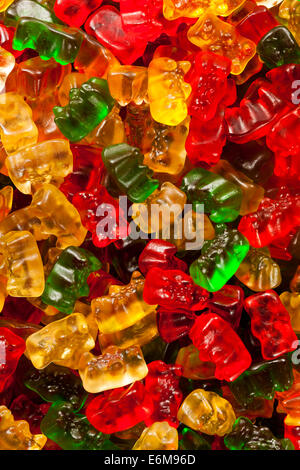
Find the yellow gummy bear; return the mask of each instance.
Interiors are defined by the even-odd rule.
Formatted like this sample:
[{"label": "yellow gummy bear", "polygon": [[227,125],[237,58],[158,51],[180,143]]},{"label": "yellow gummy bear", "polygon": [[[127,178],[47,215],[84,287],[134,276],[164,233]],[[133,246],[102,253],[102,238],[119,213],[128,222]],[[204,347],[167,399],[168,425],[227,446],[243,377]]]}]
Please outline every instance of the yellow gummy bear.
[{"label": "yellow gummy bear", "polygon": [[37,332],[29,336],[26,341],[26,353],[36,369],[44,369],[52,362],[56,364],[74,369],[78,369],[79,360],[83,353],[89,351],[94,348],[95,344],[94,340],[89,331],[88,324],[85,317],[80,313],[74,313],[49,324]]},{"label": "yellow gummy bear", "polygon": [[12,207],[13,197],[13,187],[11,186],[6,186],[0,190],[0,221],[4,220],[9,213]]},{"label": "yellow gummy bear", "polygon": [[279,10],[279,17],[288,20],[288,25],[287,23],[288,28],[292,33],[299,45],[300,43],[300,4],[298,0],[284,0],[281,4]]},{"label": "yellow gummy bear", "polygon": [[151,114],[154,120],[160,123],[171,126],[177,126],[187,117],[188,111],[186,101],[192,90],[191,85],[184,81],[184,76],[189,70],[191,66],[190,62],[186,61],[177,62],[170,58],[162,58],[154,58],[149,65],[148,72],[148,94]]},{"label": "yellow gummy bear", "polygon": [[84,353],[81,357],[78,367],[79,373],[82,380],[83,386],[88,393],[99,393],[103,391],[121,387],[128,385],[136,381],[142,380],[148,374],[148,369],[141,350],[139,346],[131,346],[125,349],[120,349],[115,346],[110,346],[103,355],[97,357],[89,352]]},{"label": "yellow gummy bear", "polygon": [[211,362],[205,362],[200,360],[199,355],[199,350],[192,344],[182,348],[178,352],[177,357],[175,363],[182,367],[182,376],[194,380],[203,380],[208,379],[215,378],[215,365]]},{"label": "yellow gummy bear", "polygon": [[149,142],[149,146],[146,152],[144,152],[144,163],[156,173],[166,173],[172,175],[179,175],[184,168],[186,157],[185,143],[189,133],[190,117],[188,116],[185,120],[176,126],[167,126],[152,120],[151,125],[146,130],[146,138]]},{"label": "yellow gummy bear", "polygon": [[133,146],[139,148],[144,156],[144,163],[156,173],[161,173],[173,175],[179,175],[184,168],[186,160],[186,152],[185,145],[187,137],[189,133],[190,120],[189,116],[176,126],[168,126],[155,121],[151,116],[149,104],[145,103],[140,105],[128,104],[125,122],[125,128],[128,135],[128,143]]},{"label": "yellow gummy bear", "polygon": [[15,230],[23,230],[30,231],[34,236],[37,241],[48,239],[53,234],[57,239],[56,248],[64,249],[70,246],[80,246],[84,241],[87,231],[82,225],[80,216],[76,208],[71,204],[63,193],[54,185],[45,183],[42,187],[37,190],[33,196],[31,204],[24,208],[16,211],[8,215],[4,220],[0,222],[0,236]]},{"label": "yellow gummy bear", "polygon": [[300,333],[300,294],[286,291],[280,295],[280,299],[282,303],[290,315],[291,325],[294,331],[298,334]]},{"label": "yellow gummy bear", "polygon": [[50,140],[28,147],[8,156],[5,162],[9,176],[19,191],[25,194],[32,194],[45,183],[50,183],[59,187],[62,183],[67,175],[73,171],[73,155],[70,148],[69,142],[61,139]]},{"label": "yellow gummy bear", "polygon": [[[169,237],[166,230],[162,230],[158,238],[161,238],[175,245],[179,253],[188,250],[197,250],[201,249],[205,240],[212,240],[215,236],[215,230],[209,218],[206,214],[197,213],[191,209],[185,212],[181,218],[181,223],[175,222],[172,228],[170,236]],[[204,237],[200,236],[203,232]]]},{"label": "yellow gummy bear", "polygon": [[125,128],[123,121],[119,113],[119,108],[116,104],[106,118],[92,131],[82,140],[82,144],[93,145],[97,147],[105,148],[105,147],[121,143],[126,143],[126,139]]},{"label": "yellow gummy bear", "polygon": [[204,50],[227,57],[232,61],[231,69],[231,73],[235,75],[241,74],[245,68],[247,64],[256,53],[256,46],[254,42],[241,36],[232,25],[220,19],[209,9],[205,14],[201,16],[197,22],[190,28],[187,35],[189,40],[194,44]]},{"label": "yellow gummy bear", "polygon": [[60,86],[58,92],[58,96],[59,102],[61,106],[65,106],[69,104],[70,98],[70,93],[71,89],[76,88],[80,88],[82,84],[89,80],[88,76],[83,73],[72,72],[72,73],[67,74],[64,78],[61,85]]},{"label": "yellow gummy bear", "polygon": [[99,329],[101,333],[114,333],[125,329],[135,324],[143,318],[155,310],[157,306],[148,304],[143,300],[144,278],[137,270],[132,275],[130,283],[124,286],[110,286],[108,295],[97,298],[91,301],[92,311],[98,324]]},{"label": "yellow gummy bear", "polygon": [[187,426],[195,430],[211,435],[223,436],[231,431],[233,425],[236,419],[234,411],[231,404],[225,399],[213,392],[202,390],[204,389],[196,389],[187,396],[181,405],[177,416],[180,421]]},{"label": "yellow gummy bear", "polygon": [[120,65],[112,68],[110,70],[107,77],[110,92],[112,97],[122,106],[126,106],[132,102],[138,105],[148,100],[147,96],[148,82],[148,71],[146,67],[127,65]]},{"label": "yellow gummy bear", "polygon": [[2,259],[3,263],[1,267],[1,274],[7,277],[7,284],[6,289],[8,294],[15,297],[32,297],[42,295],[45,286],[44,271],[42,260],[36,241],[30,232],[22,231],[12,231],[3,236],[0,240],[0,251],[3,257]]},{"label": "yellow gummy bear", "polygon": [[222,176],[227,180],[232,182],[240,188],[242,192],[242,201],[240,211],[240,215],[246,215],[257,211],[259,205],[264,196],[264,188],[256,184],[249,178],[241,172],[237,170],[226,160],[221,159],[217,164],[210,168],[210,172],[211,171]]},{"label": "yellow gummy bear", "polygon": [[282,279],[279,265],[271,258],[268,248],[257,249],[251,248],[245,258],[240,265],[235,275],[241,282],[255,292],[263,292],[270,289],[274,289],[280,285]]},{"label": "yellow gummy bear", "polygon": [[14,1],[15,0],[1,0],[0,3],[0,12],[2,12],[6,10]]},{"label": "yellow gummy bear", "polygon": [[100,332],[99,337],[99,342],[102,353],[110,346],[114,345],[123,349],[130,347],[128,346],[137,345],[142,346],[148,343],[154,339],[158,335],[157,322],[156,318],[157,314],[156,311],[151,312],[133,325],[116,332],[108,334],[104,334]]},{"label": "yellow gummy bear", "polygon": [[32,111],[28,104],[24,101],[23,97],[15,93],[11,92],[0,95],[0,131],[2,144],[7,154],[13,153],[27,146],[33,145],[37,142],[38,136],[38,130],[32,118]]},{"label": "yellow gummy bear", "polygon": [[132,218],[137,226],[145,233],[159,233],[165,225],[165,221],[172,223],[179,217],[183,210],[187,200],[187,195],[176,186],[169,182],[166,182],[161,185],[161,188],[156,190],[142,203],[134,203],[131,208],[132,212]]},{"label": "yellow gummy bear", "polygon": [[0,47],[0,92],[2,92],[5,86],[7,78],[15,66],[15,57],[11,53],[4,49],[4,48]]}]

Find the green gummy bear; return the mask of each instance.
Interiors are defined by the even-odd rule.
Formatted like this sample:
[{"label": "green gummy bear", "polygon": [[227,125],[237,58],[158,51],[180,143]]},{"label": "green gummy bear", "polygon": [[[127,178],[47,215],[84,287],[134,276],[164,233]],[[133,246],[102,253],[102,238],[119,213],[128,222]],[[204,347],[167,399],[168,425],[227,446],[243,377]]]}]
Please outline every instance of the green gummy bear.
[{"label": "green gummy bear", "polygon": [[65,65],[74,62],[80,48],[83,38],[83,33],[81,30],[67,27],[63,25],[49,23],[36,19],[23,17],[19,20],[13,41],[13,49],[21,51],[27,48],[34,49],[40,55],[41,59],[46,60],[53,58],[60,64]]},{"label": "green gummy bear", "polygon": [[68,247],[63,251],[54,265],[46,281],[44,291],[41,297],[42,302],[48,305],[54,306],[58,311],[68,314],[73,313],[76,300],[89,295],[89,287],[87,283],[87,278],[91,273],[100,269],[102,265],[100,261],[91,253],[84,249],[76,247]]},{"label": "green gummy bear", "polygon": [[247,418],[243,417],[239,417],[234,423],[232,431],[224,437],[224,442],[227,448],[231,450],[293,450],[294,446],[289,439],[277,439],[268,428],[264,427],[256,426]]},{"label": "green gummy bear", "polygon": [[196,284],[211,292],[215,292],[221,289],[235,273],[243,260],[249,251],[249,242],[237,229],[230,230],[226,229],[223,233],[219,233],[212,241],[206,242],[203,246],[200,257],[191,264],[190,269],[190,274]]},{"label": "green gummy bear", "polygon": [[41,422],[41,431],[50,439],[59,445],[64,450],[102,450],[111,449],[110,445],[109,436],[98,431],[90,424],[85,415],[74,412],[73,406],[67,402],[63,402],[57,401],[49,409],[47,413]]},{"label": "green gummy bear", "polygon": [[115,103],[110,94],[107,81],[100,78],[95,77],[90,79],[79,88],[74,88],[70,90],[70,99],[69,104],[64,107],[54,107],[53,110],[55,117],[55,123],[66,138],[73,142],[82,140],[86,136],[95,128],[96,128],[112,109]]},{"label": "green gummy bear", "polygon": [[242,405],[246,407],[253,402],[256,397],[259,397],[271,400],[274,396],[276,391],[281,392],[289,389],[293,383],[293,375],[291,362],[289,357],[287,356],[268,361],[253,364],[237,379],[229,384],[230,389],[238,402]]},{"label": "green gummy bear", "polygon": [[257,45],[257,51],[261,59],[270,69],[287,64],[300,64],[300,48],[291,32],[284,26],[277,26],[264,35]]},{"label": "green gummy bear", "polygon": [[132,147],[125,143],[107,146],[102,152],[102,160],[107,170],[121,191],[126,194],[131,201],[135,203],[143,202],[149,196],[159,187],[159,181],[151,178],[153,171],[143,164],[144,157],[138,148]]},{"label": "green gummy bear", "polygon": [[204,212],[210,214],[210,218],[213,222],[218,223],[229,222],[233,221],[238,217],[242,200],[242,192],[240,188],[233,183],[225,179],[219,175],[202,168],[195,168],[188,173],[183,179],[180,189],[186,193],[189,201],[193,202],[193,209],[197,212],[197,204],[204,204]]},{"label": "green gummy bear", "polygon": [[79,410],[83,406],[88,395],[84,388],[83,388],[81,379],[77,376],[68,368],[52,364],[41,370],[34,369],[36,368],[29,369],[25,375],[24,383],[27,388],[35,392],[45,401],[53,403],[59,401],[65,401],[70,403],[75,410]]}]

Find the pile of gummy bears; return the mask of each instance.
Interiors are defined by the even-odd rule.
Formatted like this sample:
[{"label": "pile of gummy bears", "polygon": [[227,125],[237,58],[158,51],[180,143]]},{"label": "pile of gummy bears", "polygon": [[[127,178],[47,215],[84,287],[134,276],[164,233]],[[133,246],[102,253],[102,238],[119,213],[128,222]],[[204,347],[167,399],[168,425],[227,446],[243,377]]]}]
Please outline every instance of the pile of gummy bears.
[{"label": "pile of gummy bears", "polygon": [[0,412],[0,450],[300,450],[300,241],[300,0],[0,0]]}]

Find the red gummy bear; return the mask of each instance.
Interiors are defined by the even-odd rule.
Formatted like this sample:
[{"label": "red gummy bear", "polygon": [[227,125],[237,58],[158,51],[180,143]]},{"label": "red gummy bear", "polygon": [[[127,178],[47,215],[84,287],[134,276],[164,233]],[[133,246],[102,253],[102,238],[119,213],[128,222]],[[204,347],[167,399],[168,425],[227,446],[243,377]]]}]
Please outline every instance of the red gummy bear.
[{"label": "red gummy bear", "polygon": [[225,285],[218,291],[213,293],[213,297],[209,302],[209,306],[211,309],[225,320],[229,322],[235,331],[239,326],[240,321],[243,308],[244,293],[242,288],[232,285]]},{"label": "red gummy bear", "polygon": [[189,335],[194,345],[199,351],[199,357],[201,361],[212,362],[216,365],[215,377],[220,380],[233,381],[241,375],[250,365],[252,360],[250,355],[240,338],[230,325],[230,324],[214,313],[204,313],[199,316],[191,330]]},{"label": "red gummy bear", "polygon": [[231,62],[228,58],[212,53],[203,51],[196,54],[190,70],[186,76],[185,81],[190,83],[192,87],[192,92],[188,101],[188,107],[189,115],[197,117],[199,120],[206,121],[213,119],[216,114],[219,105],[227,92],[227,78],[230,73],[231,66]]},{"label": "red gummy bear", "polygon": [[147,44],[147,39],[140,39],[137,41],[135,36],[125,31],[122,23],[122,19],[119,11],[113,6],[108,5],[102,7],[94,12],[88,19],[85,24],[85,28],[87,33],[95,37],[99,42],[113,53],[122,63],[131,64],[137,60],[141,56],[142,56]]},{"label": "red gummy bear", "polygon": [[83,25],[89,15],[95,10],[102,4],[103,0],[56,0],[54,6],[54,12],[57,17],[62,21],[70,26],[73,26],[78,28]]},{"label": "red gummy bear", "polygon": [[119,432],[128,429],[145,420],[152,412],[151,401],[146,394],[144,385],[140,382],[136,382],[128,387],[118,388],[104,393],[94,398],[88,405],[86,409],[86,415],[90,423],[98,430],[104,433],[109,434]]},{"label": "red gummy bear", "polygon": [[98,247],[105,247],[117,240],[126,238],[128,235],[129,227],[124,215],[120,210],[118,202],[109,194],[105,187],[100,185],[92,190],[79,193],[74,196],[72,202],[80,214],[83,225],[91,232],[94,245]]},{"label": "red gummy bear", "polygon": [[187,272],[187,266],[185,262],[176,257],[177,248],[171,243],[164,240],[156,239],[148,242],[148,243],[142,252],[139,258],[139,267],[141,272],[146,275],[149,270],[153,267],[158,267],[162,269],[176,269]]},{"label": "red gummy bear", "polygon": [[258,248],[266,246],[270,244],[275,240],[283,237],[290,233],[294,228],[300,225],[300,196],[293,196],[289,194],[285,194],[275,199],[264,198],[261,202],[256,212],[242,217],[238,229],[248,240],[251,246]]},{"label": "red gummy bear", "polygon": [[177,428],[179,424],[177,417],[177,413],[183,398],[183,395],[179,386],[179,380],[182,374],[182,370],[181,366],[170,364],[166,364],[162,361],[155,361],[148,364],[149,372],[145,379],[145,387],[147,395],[153,403],[153,412],[145,420],[146,426],[150,426],[155,422],[167,421],[169,425]]},{"label": "red gummy bear", "polygon": [[204,289],[195,285],[191,277],[187,274],[179,270],[164,270],[157,267],[153,267],[148,272],[145,281],[143,295],[144,301],[151,305],[157,304],[167,309],[174,309],[179,308],[195,310],[203,309],[206,305],[210,294]]},{"label": "red gummy bear", "polygon": [[194,313],[183,309],[168,309],[160,307],[158,311],[157,321],[157,325],[160,337],[166,342],[170,343],[179,339],[187,335],[194,324],[197,317]]}]

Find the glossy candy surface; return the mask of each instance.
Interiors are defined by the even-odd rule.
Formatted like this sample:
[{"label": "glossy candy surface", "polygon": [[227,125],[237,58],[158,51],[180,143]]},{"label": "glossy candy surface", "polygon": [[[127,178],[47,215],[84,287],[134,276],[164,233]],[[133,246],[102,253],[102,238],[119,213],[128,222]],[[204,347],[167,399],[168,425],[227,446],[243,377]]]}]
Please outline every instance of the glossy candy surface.
[{"label": "glossy candy surface", "polygon": [[[272,291],[267,291],[248,297],[245,301],[245,307],[251,318],[251,326],[252,332],[260,341],[262,350],[262,354],[265,359],[270,360],[297,348],[298,342],[297,337],[290,324],[290,318],[288,313],[282,304],[276,292]],[[276,336],[276,341],[273,340]]]},{"label": "glossy candy surface", "polygon": [[213,392],[207,392],[201,389],[197,389],[185,398],[178,412],[178,419],[186,425],[194,429],[202,432],[206,434],[210,434],[222,436],[230,431],[235,420],[235,414],[229,402]]},{"label": "glossy candy surface", "polygon": [[109,113],[112,110],[114,102],[109,92],[107,83],[104,79],[91,78],[79,88],[72,88],[70,91],[70,99],[69,104],[64,107],[54,107],[53,111],[55,115],[55,121],[58,127],[67,139],[71,141],[80,141],[90,133]]},{"label": "glossy candy surface", "polygon": [[142,451],[148,451],[155,464],[189,464],[192,451],[232,450],[300,450],[300,117],[300,0],[0,0],[0,450],[108,451],[113,463],[129,464],[118,454],[139,449],[139,463],[147,463]]},{"label": "glossy candy surface", "polygon": [[199,351],[199,358],[203,361],[207,361],[215,363],[216,367],[215,376],[220,380],[233,381],[243,373],[251,364],[251,356],[242,342],[230,325],[230,324],[217,315],[212,313],[204,313],[196,320],[190,332],[190,337],[194,345]]},{"label": "glossy candy surface", "polygon": [[13,48],[17,50],[23,50],[26,48],[30,48],[36,50],[42,59],[47,60],[52,57],[58,62],[64,65],[68,64],[74,61],[79,51],[80,46],[83,39],[83,34],[78,30],[57,25],[50,23],[46,23],[38,19],[25,18],[21,18],[18,23],[16,33],[13,42]]},{"label": "glossy candy surface", "polygon": [[75,247],[68,247],[61,253],[49,274],[46,280],[45,289],[42,295],[42,300],[45,304],[54,306],[60,311],[66,313],[73,313],[76,299],[89,295],[89,290],[87,284],[87,279],[91,272],[96,271],[101,268],[101,264],[97,258],[87,251],[83,249]]}]

